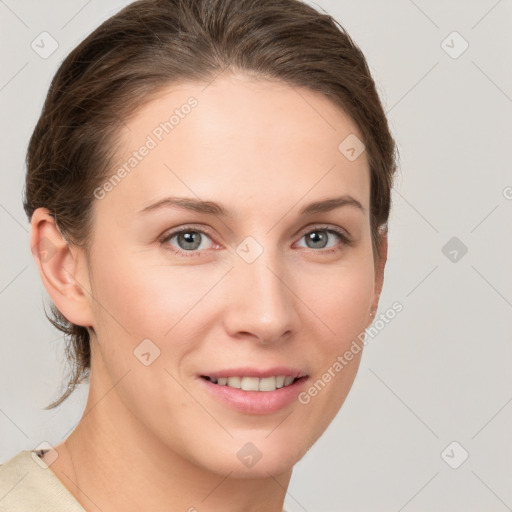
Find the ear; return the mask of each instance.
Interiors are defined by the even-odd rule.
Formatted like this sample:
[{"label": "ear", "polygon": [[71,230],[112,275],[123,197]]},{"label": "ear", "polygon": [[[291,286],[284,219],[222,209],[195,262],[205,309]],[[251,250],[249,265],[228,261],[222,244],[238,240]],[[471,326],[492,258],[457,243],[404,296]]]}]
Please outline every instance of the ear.
[{"label": "ear", "polygon": [[91,305],[92,301],[91,297],[89,276],[86,256],[83,250],[67,242],[59,230],[54,219],[46,208],[39,208],[34,211],[31,220],[30,246],[43,283],[54,304],[69,322],[86,327],[93,325],[93,318]]},{"label": "ear", "polygon": [[375,316],[377,310],[384,281],[384,270],[387,259],[388,243],[387,228],[383,227],[379,232],[377,244],[379,248],[379,254],[375,254],[375,276],[374,297],[371,308],[370,317],[371,322]]}]

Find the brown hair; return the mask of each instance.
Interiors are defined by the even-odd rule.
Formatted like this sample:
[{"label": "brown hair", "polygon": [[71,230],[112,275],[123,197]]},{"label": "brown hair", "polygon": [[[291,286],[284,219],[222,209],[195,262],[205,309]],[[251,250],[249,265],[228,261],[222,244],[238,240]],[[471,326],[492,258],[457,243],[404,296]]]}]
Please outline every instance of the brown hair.
[{"label": "brown hair", "polygon": [[[392,181],[396,166],[397,150],[364,55],[337,21],[297,0],[137,0],[103,23],[68,55],[53,78],[41,115],[31,137],[28,149],[24,208],[29,220],[37,207],[47,208],[67,241],[86,249],[91,231],[91,212],[94,192],[112,168],[120,125],[169,84],[187,81],[211,81],[224,70],[238,71],[303,87],[322,93],[351,116],[363,135],[371,172],[371,225],[374,255],[378,255],[378,229],[386,229],[390,210]],[[88,328],[70,323],[52,303],[49,319],[67,337],[66,354],[73,367],[67,391],[45,409],[59,406],[90,373],[90,341]]]}]

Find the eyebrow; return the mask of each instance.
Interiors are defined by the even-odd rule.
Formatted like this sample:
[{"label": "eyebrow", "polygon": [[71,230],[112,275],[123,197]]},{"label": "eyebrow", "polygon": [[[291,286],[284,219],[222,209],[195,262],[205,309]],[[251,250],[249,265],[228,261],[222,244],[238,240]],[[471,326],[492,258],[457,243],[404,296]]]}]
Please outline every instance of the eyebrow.
[{"label": "eyebrow", "polygon": [[[163,208],[176,207],[201,213],[215,215],[223,217],[234,218],[233,213],[222,205],[212,201],[203,201],[195,198],[177,197],[166,197],[140,210],[138,214],[148,213]],[[365,210],[361,203],[350,195],[343,195],[341,196],[317,201],[303,207],[298,213],[302,216],[327,212],[342,207],[347,206],[355,208],[365,214]]]}]

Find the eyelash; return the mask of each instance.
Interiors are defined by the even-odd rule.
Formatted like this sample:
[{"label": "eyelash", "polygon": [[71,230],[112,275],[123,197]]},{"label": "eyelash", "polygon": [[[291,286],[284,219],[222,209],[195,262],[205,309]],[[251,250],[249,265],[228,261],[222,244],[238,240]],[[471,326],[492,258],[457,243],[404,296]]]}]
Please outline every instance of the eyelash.
[{"label": "eyelash", "polygon": [[[309,234],[316,231],[322,231],[337,235],[341,241],[341,245],[352,246],[354,242],[350,239],[349,239],[345,232],[340,229],[330,226],[318,225],[308,229],[307,231],[303,231],[300,236],[300,239]],[[205,235],[211,239],[212,237],[207,231],[191,226],[185,226],[185,227],[164,235],[159,241],[161,245],[165,245],[174,237],[183,233],[193,232]],[[201,251],[196,250],[186,251],[176,248],[170,249],[174,254],[185,257],[201,256]],[[338,244],[335,248],[321,249],[309,249],[307,250],[322,254],[331,254],[342,250]]]}]

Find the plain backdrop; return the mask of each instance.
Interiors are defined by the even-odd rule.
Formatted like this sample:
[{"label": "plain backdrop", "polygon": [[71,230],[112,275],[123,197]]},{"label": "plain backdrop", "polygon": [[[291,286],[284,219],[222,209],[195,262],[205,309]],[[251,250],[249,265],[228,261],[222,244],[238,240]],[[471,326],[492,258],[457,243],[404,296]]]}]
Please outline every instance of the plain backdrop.
[{"label": "plain backdrop", "polygon": [[[380,312],[399,300],[404,309],[367,344],[355,383],[343,407],[322,438],[296,466],[285,504],[290,511],[473,511],[500,512],[512,506],[512,378],[511,320],[512,104],[512,4],[510,0],[448,0],[320,1],[315,4],[336,17],[365,53],[399,147],[401,164],[393,195],[389,255]],[[44,292],[28,244],[29,225],[22,208],[25,151],[51,79],[64,57],[89,33],[128,2],[119,0],[27,1],[0,1],[1,38],[0,113],[1,128],[0,249],[0,463],[45,441],[56,444],[69,434],[81,416],[87,394],[86,384],[59,408],[47,412],[42,409],[61,392],[67,372],[61,335],[46,320],[43,311]],[[32,47],[44,31],[59,45],[50,56],[40,55]]]}]

